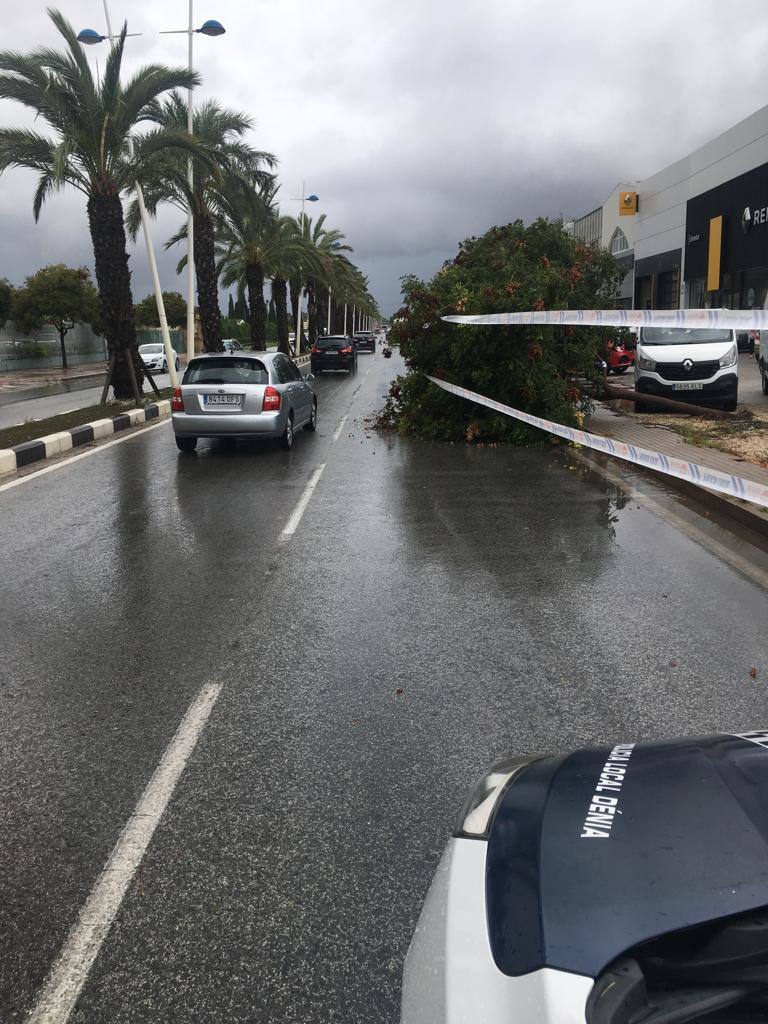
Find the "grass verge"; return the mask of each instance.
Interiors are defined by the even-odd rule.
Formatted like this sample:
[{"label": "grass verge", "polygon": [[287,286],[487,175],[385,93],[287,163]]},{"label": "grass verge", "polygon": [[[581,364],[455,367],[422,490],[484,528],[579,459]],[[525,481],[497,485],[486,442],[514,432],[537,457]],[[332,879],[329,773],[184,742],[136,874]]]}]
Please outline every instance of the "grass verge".
[{"label": "grass verge", "polygon": [[[133,400],[124,402],[111,401],[104,405],[98,404],[43,419],[30,421],[11,427],[0,429],[0,449],[8,448],[27,441],[33,440],[96,420],[113,417],[137,407],[136,402]],[[160,389],[159,399],[153,392],[145,395],[141,405],[149,405],[159,400],[171,398],[172,388]]]},{"label": "grass verge", "polygon": [[658,425],[675,431],[688,443],[701,447],[717,449],[749,462],[768,468],[768,418],[763,418],[755,414],[752,420],[709,420],[698,418],[661,414],[644,414],[636,419],[644,425]]}]

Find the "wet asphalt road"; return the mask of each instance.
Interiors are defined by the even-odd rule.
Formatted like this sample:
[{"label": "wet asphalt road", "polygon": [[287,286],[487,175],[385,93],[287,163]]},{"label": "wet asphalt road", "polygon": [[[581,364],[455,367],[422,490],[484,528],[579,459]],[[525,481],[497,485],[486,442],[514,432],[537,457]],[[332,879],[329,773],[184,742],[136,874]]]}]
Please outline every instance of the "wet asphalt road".
[{"label": "wet asphalt road", "polygon": [[[358,376],[319,379],[320,431],[298,437],[293,451],[202,443],[196,456],[178,456],[167,424],[0,494],[3,664],[0,711],[5,727],[0,756],[0,1019],[22,1021],[117,838],[195,694],[209,681],[224,688],[80,997],[72,1019],[81,1024],[159,1022],[356,1022],[396,1024],[402,962],[426,889],[467,788],[481,770],[506,754],[564,750],[576,744],[761,727],[768,725],[764,591],[644,506],[556,451],[438,448],[372,435],[362,422],[379,405],[395,366],[380,357],[361,357]],[[327,464],[294,537],[279,536],[314,469]],[[751,559],[748,544],[728,540]]]}]

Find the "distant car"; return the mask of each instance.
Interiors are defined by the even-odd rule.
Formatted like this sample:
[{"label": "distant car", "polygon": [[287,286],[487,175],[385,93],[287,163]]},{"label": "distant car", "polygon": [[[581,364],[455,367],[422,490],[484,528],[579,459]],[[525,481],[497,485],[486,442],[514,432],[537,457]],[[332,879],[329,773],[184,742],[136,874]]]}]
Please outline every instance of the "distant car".
[{"label": "distant car", "polygon": [[347,335],[330,335],[318,337],[310,352],[310,363],[312,372],[320,374],[328,370],[345,370],[352,375],[357,369],[357,353],[352,341]]},{"label": "distant car", "polygon": [[[168,369],[167,359],[165,353],[164,345],[161,343],[150,343],[139,346],[138,351],[145,365],[150,372],[166,373]],[[179,370],[179,360],[177,354],[175,357],[175,368]]]},{"label": "distant car", "polygon": [[604,358],[607,365],[607,374],[614,373],[619,374],[623,374],[634,365],[635,359],[635,352],[626,346],[622,341],[610,339],[607,343]]},{"label": "distant car", "polygon": [[223,339],[222,343],[225,351],[231,353],[244,351],[242,344],[237,339],[232,338],[228,339]]},{"label": "distant car", "polygon": [[211,353],[198,356],[190,361],[180,386],[174,389],[171,403],[172,421],[177,447],[184,453],[193,453],[199,438],[251,439],[276,438],[285,450],[291,450],[296,430],[302,427],[314,433],[317,425],[317,401],[310,374],[304,375],[290,358],[282,353],[237,354]]},{"label": "distant car", "polygon": [[355,346],[358,351],[366,351],[375,352],[376,344],[376,339],[372,331],[358,331],[354,338],[354,342]]}]

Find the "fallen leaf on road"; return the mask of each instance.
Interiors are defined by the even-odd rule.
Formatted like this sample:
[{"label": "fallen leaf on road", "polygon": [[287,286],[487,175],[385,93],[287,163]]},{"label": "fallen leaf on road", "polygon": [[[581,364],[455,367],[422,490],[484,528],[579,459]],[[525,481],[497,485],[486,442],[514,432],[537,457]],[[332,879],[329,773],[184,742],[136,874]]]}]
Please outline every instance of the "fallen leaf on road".
[{"label": "fallen leaf on road", "polygon": [[400,688],[396,688],[395,693],[395,695],[402,695],[404,691],[403,688],[398,687]]},{"label": "fallen leaf on road", "polygon": [[750,677],[754,679],[757,678],[757,668],[753,666],[752,668],[751,666],[749,673]]},{"label": "fallen leaf on road", "polygon": [[669,664],[671,668],[672,667],[677,667],[678,663],[676,660],[670,660]]}]

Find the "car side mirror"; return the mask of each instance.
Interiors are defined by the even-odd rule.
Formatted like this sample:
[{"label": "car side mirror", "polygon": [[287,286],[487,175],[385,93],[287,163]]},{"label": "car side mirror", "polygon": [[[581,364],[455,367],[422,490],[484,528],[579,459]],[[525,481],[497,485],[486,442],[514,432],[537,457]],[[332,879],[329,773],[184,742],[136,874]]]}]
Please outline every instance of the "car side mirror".
[{"label": "car side mirror", "polygon": [[315,377],[311,372],[310,372],[304,375],[303,374],[303,378],[306,382],[310,382],[314,381]]}]

